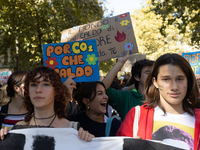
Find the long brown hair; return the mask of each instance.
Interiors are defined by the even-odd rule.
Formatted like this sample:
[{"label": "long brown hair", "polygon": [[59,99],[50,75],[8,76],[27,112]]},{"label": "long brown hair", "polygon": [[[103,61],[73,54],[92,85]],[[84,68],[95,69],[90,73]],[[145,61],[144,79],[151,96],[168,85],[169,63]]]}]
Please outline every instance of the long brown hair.
[{"label": "long brown hair", "polygon": [[16,93],[15,88],[14,90],[14,85],[18,86],[18,87],[23,83],[25,82],[25,79],[28,72],[26,71],[17,71],[13,73],[12,73],[10,77],[8,78],[7,85],[7,95],[10,97],[14,97]]},{"label": "long brown hair", "polygon": [[159,102],[160,100],[160,95],[159,91],[153,84],[152,78],[153,79],[154,77],[156,81],[159,72],[159,68],[164,65],[170,64],[171,65],[179,66],[186,76],[187,78],[188,83],[187,84],[188,86],[186,95],[184,99],[183,100],[183,110],[191,115],[193,115],[194,114],[192,110],[192,109],[196,107],[198,103],[198,99],[199,92],[195,76],[192,69],[190,65],[186,60],[186,59],[181,56],[177,54],[169,54],[169,53],[161,56],[156,60],[151,71],[148,76],[145,83],[145,99],[147,100],[143,101],[146,103],[145,106],[154,107],[158,106],[165,112],[164,108],[163,108]]},{"label": "long brown hair", "polygon": [[[29,83],[32,82],[37,82],[42,76],[44,79],[44,81],[50,81],[50,82],[54,88],[55,93],[54,110],[58,118],[66,118],[65,107],[66,109],[65,100],[65,96],[64,87],[61,81],[59,74],[57,73],[52,69],[47,67],[41,66],[42,67],[38,67],[28,73],[26,78],[25,83],[24,102],[25,106],[28,111],[28,113],[25,118],[25,122],[29,122],[32,117],[34,111],[34,107],[30,100],[29,93]],[[37,78],[35,77],[38,75],[39,75]]]}]

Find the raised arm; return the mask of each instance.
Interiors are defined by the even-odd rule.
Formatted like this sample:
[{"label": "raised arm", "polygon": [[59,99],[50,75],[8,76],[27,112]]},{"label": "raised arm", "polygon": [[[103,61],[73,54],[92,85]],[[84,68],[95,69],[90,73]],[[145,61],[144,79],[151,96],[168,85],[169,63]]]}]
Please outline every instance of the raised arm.
[{"label": "raised arm", "polygon": [[113,68],[109,72],[103,80],[102,82],[103,82],[107,90],[109,88],[118,72],[122,67],[127,60],[128,60],[130,51],[128,50],[126,55],[122,57],[119,57],[117,62]]},{"label": "raised arm", "polygon": [[65,87],[65,95],[66,107],[68,103],[72,98],[72,95],[73,89],[76,89],[76,84],[74,80],[72,79],[76,77],[75,76],[72,76],[70,77],[63,83]]}]

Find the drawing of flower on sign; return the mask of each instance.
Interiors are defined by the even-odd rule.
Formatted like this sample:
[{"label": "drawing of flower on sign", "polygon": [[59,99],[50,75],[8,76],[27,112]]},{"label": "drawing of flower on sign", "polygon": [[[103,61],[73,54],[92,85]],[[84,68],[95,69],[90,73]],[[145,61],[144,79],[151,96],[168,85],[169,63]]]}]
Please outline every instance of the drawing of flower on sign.
[{"label": "drawing of flower on sign", "polygon": [[127,16],[129,14],[127,13],[120,15],[121,18],[123,18]]},{"label": "drawing of flower on sign", "polygon": [[92,55],[88,54],[86,60],[87,61],[89,65],[95,65],[97,60],[99,59],[94,55],[96,54],[90,54]]},{"label": "drawing of flower on sign", "polygon": [[123,42],[126,38],[126,34],[124,32],[120,33],[117,29],[117,36],[115,36],[115,40],[118,42]]},{"label": "drawing of flower on sign", "polygon": [[74,26],[73,29],[74,30],[78,29],[80,27],[78,26]]},{"label": "drawing of flower on sign", "polygon": [[121,26],[123,26],[126,25],[124,26],[129,25],[127,24],[131,22],[127,20],[122,20],[124,21],[120,22]]},{"label": "drawing of flower on sign", "polygon": [[53,58],[49,57],[47,58],[49,59],[44,62],[47,64],[46,67],[50,67],[50,68],[54,69],[56,65],[57,67],[58,63],[56,60],[56,57]]},{"label": "drawing of flower on sign", "polygon": [[102,26],[102,30],[105,29],[106,29],[110,26],[107,24]]},{"label": "drawing of flower on sign", "polygon": [[125,49],[128,50],[132,50],[133,44],[132,46],[131,42],[129,42],[125,44]]},{"label": "drawing of flower on sign", "polygon": [[70,35],[66,34],[63,34],[62,37],[62,39],[64,39],[68,37]]}]

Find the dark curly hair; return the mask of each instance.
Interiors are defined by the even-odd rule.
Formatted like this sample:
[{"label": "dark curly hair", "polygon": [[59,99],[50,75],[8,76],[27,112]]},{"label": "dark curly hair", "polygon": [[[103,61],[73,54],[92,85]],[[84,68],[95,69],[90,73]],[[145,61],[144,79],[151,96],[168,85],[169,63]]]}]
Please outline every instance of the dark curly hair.
[{"label": "dark curly hair", "polygon": [[[58,118],[66,118],[65,107],[66,109],[65,99],[65,95],[64,86],[61,81],[59,74],[52,69],[44,66],[40,66],[29,72],[28,73],[25,82],[25,83],[24,102],[25,106],[28,111],[28,113],[25,118],[25,122],[27,122],[31,120],[34,111],[34,107],[30,100],[29,93],[29,83],[32,82],[37,82],[42,76],[44,79],[44,81],[50,81],[50,82],[54,88],[55,93],[56,93],[55,97],[54,106],[54,110]],[[39,75],[37,78],[35,77],[38,75]]]},{"label": "dark curly hair", "polygon": [[13,72],[8,79],[7,84],[7,89],[6,87],[7,93],[7,95],[10,97],[14,97],[15,95],[14,85],[18,86],[19,88],[21,84],[25,82],[25,79],[28,72],[26,71],[15,71],[17,72]]}]

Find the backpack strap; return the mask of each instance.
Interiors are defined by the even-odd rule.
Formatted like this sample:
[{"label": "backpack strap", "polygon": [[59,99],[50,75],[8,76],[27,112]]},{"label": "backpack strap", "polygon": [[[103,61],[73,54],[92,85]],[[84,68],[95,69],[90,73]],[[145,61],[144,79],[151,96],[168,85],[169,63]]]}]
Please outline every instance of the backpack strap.
[{"label": "backpack strap", "polygon": [[112,122],[114,118],[112,117],[113,118],[108,118],[107,120],[105,133],[105,137],[107,137],[111,134],[110,133]]},{"label": "backpack strap", "polygon": [[135,107],[135,115],[133,125],[133,137],[136,136],[137,136],[139,123],[140,115],[140,106],[139,105]]},{"label": "backpack strap", "polygon": [[9,103],[5,105],[4,104],[1,108],[0,117],[0,130],[2,126],[2,124],[4,119],[7,115]]}]

